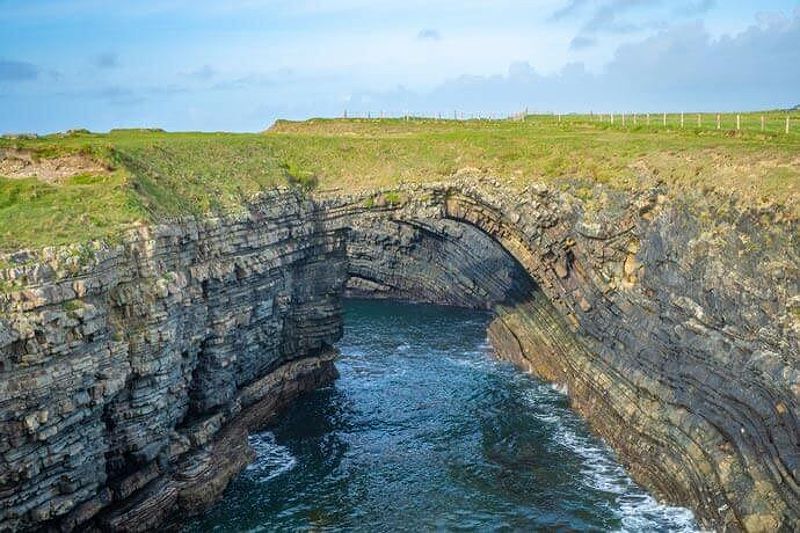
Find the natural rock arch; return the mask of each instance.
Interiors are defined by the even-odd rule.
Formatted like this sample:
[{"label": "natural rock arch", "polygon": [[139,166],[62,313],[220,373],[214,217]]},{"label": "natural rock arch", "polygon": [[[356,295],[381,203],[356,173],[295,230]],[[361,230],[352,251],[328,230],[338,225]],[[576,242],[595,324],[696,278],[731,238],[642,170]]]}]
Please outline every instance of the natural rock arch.
[{"label": "natural rock arch", "polygon": [[[789,381],[772,380],[775,371],[791,372],[791,361],[782,365],[780,356],[769,361],[752,377],[741,376],[751,353],[764,349],[758,338],[745,342],[724,329],[725,315],[702,323],[702,310],[688,286],[684,294],[676,283],[659,292],[652,287],[675,273],[657,263],[665,249],[663,219],[680,216],[646,194],[603,229],[586,221],[551,190],[527,191],[522,199],[484,185],[464,184],[418,187],[338,199],[337,220],[352,231],[348,246],[351,274],[370,283],[350,283],[359,295],[400,297],[460,305],[488,302],[499,314],[488,331],[499,353],[525,369],[569,388],[572,404],[617,451],[635,477],[668,501],[693,507],[704,524],[727,529],[769,530],[796,528],[800,522],[798,403]],[[463,239],[481,241],[476,231],[495,244],[482,243],[491,263],[504,265],[487,275],[462,282],[458,266],[432,263],[398,287],[384,277],[397,277],[398,257],[417,253],[412,245],[391,245],[392,226],[412,228],[413,239],[435,241],[444,250],[462,225]],[[442,268],[454,287],[474,297],[450,295],[428,282]],[[621,274],[615,286],[602,277],[609,265]],[[370,235],[376,253],[364,253],[363,235]],[[380,269],[380,256],[388,250],[393,264]],[[364,275],[358,254],[368,257],[370,275]],[[505,290],[497,290],[499,279],[509,282]],[[508,257],[505,262],[498,260],[498,248]],[[445,251],[442,256],[459,260],[458,255]],[[477,259],[464,261],[468,271]],[[494,289],[481,290],[486,280]]]},{"label": "natural rock arch", "polygon": [[[736,230],[710,239],[689,206],[668,200],[660,189],[635,194],[602,190],[592,192],[603,204],[592,212],[587,202],[541,185],[513,193],[489,181],[461,181],[352,195],[281,190],[264,194],[239,215],[135,228],[118,244],[99,243],[15,254],[0,276],[11,285],[0,301],[0,529],[86,528],[133,532],[158,526],[171,514],[197,512],[213,501],[252,455],[246,433],[266,423],[299,392],[328,382],[335,376],[331,346],[341,335],[343,292],[428,300],[456,305],[493,307],[498,315],[488,331],[500,355],[569,389],[572,405],[615,447],[633,475],[666,499],[693,507],[703,523],[722,529],[791,530],[800,528],[800,343],[794,309],[798,291],[797,248],[780,249],[747,220],[766,213],[735,213],[726,227]],[[783,278],[768,278],[760,268],[771,256],[785,258],[778,266]],[[742,248],[740,242],[758,242],[758,247]]]}]

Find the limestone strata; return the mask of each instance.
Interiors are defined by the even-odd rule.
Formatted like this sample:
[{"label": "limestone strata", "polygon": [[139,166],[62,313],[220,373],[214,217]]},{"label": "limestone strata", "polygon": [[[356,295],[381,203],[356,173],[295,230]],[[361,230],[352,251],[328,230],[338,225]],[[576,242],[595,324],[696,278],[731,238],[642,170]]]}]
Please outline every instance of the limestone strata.
[{"label": "limestone strata", "polygon": [[251,457],[245,431],[263,422],[296,393],[330,380],[333,374],[330,346],[341,336],[340,293],[346,277],[344,235],[322,229],[314,204],[295,192],[279,192],[263,197],[241,216],[199,222],[188,220],[172,225],[134,231],[118,246],[71,247],[34,254],[20,252],[8,260],[15,266],[3,273],[11,290],[3,297],[0,336],[0,530],[48,528],[71,530],[92,525],[111,530],[139,530],[154,526],[177,510],[196,512],[212,500]]},{"label": "limestone strata", "polygon": [[[229,481],[254,459],[255,455],[247,440],[249,432],[263,428],[299,394],[329,384],[337,375],[333,362],[336,352],[330,351],[315,357],[307,357],[287,363],[243,389],[237,396],[235,403],[242,410],[232,413],[228,420],[220,418],[211,428],[217,433],[192,437],[170,450],[176,466],[164,475],[139,473],[129,478],[135,489],[139,489],[142,478],[152,477],[156,480],[138,490],[136,497],[102,516],[98,523],[102,529],[112,531],[149,531],[168,522],[180,527],[179,519],[206,509],[221,496]],[[208,432],[208,426],[200,430]]]},{"label": "limestone strata", "polygon": [[384,298],[429,302],[462,307],[493,309],[497,303],[511,301],[529,293],[535,286],[517,264],[497,242],[474,227],[445,219],[394,220],[358,215],[350,219],[347,243],[348,269],[347,295],[353,297]]},{"label": "limestone strata", "polygon": [[[800,342],[800,264],[797,221],[787,221],[777,207],[743,208],[727,197],[671,199],[660,189],[630,195],[594,187],[592,208],[575,197],[539,186],[512,195],[491,181],[465,181],[333,200],[326,208],[335,221],[353,229],[348,244],[351,274],[370,283],[351,283],[358,291],[463,305],[486,299],[496,305],[498,316],[489,331],[499,354],[522,367],[567,388],[573,405],[615,449],[637,479],[666,500],[692,507],[703,525],[728,530],[774,531],[800,529]],[[478,230],[455,229],[454,224]]]},{"label": "limestone strata", "polygon": [[660,189],[633,194],[593,187],[587,201],[540,185],[513,194],[492,181],[474,179],[350,195],[329,191],[312,201],[288,190],[260,198],[242,216],[139,230],[117,247],[69,248],[6,258],[13,265],[0,273],[5,289],[0,325],[0,527],[30,529],[40,527],[126,529],[155,526],[176,510],[191,511],[210,503],[251,456],[244,434],[264,422],[295,393],[328,381],[333,373],[329,348],[341,332],[340,295],[399,298],[495,309],[497,316],[488,333],[501,356],[568,389],[573,405],[617,451],[634,476],[664,499],[692,507],[703,524],[720,530],[800,530],[800,262],[798,221],[786,220],[778,207],[742,208],[725,197],[673,199]]}]

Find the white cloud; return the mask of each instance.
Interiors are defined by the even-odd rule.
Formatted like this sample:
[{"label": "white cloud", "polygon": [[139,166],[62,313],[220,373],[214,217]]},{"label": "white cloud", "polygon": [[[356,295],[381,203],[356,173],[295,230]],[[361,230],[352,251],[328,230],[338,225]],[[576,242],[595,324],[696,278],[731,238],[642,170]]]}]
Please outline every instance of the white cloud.
[{"label": "white cloud", "polygon": [[[453,108],[475,113],[515,111],[525,105],[541,110],[759,107],[794,103],[798,69],[791,68],[798,56],[797,19],[780,12],[761,14],[753,28],[745,29],[763,4],[754,1],[721,4],[708,0],[440,0],[233,0],[229,3],[209,0],[120,1],[109,11],[100,0],[12,2],[3,11],[18,26],[6,42],[25,50],[25,56],[0,61],[0,79],[26,72],[26,83],[3,83],[0,116],[7,128],[24,129],[86,125],[100,129],[131,120],[154,120],[170,128],[257,129],[279,116],[298,118],[311,115],[340,114],[345,105],[352,111],[424,111],[451,114]],[[56,42],[39,39],[20,40],[21,35],[33,34],[56,19],[60,29]],[[110,50],[120,54],[100,63],[118,68],[96,69],[86,61]],[[7,64],[23,59],[29,70]],[[94,27],[91,43],[86,40],[86,27]],[[51,79],[56,68],[61,75],[56,85]]]},{"label": "white cloud", "polygon": [[35,65],[28,62],[0,59],[0,82],[10,82],[31,81],[39,78],[40,69]]},{"label": "white cloud", "polygon": [[98,55],[93,59],[93,63],[97,68],[104,69],[110,69],[119,67],[119,62],[117,54],[112,52],[106,52]]},{"label": "white cloud", "polygon": [[187,72],[184,75],[189,78],[205,81],[210,80],[217,75],[217,71],[211,65],[206,64],[201,67]]},{"label": "white cloud", "polygon": [[417,34],[417,38],[421,40],[426,40],[437,41],[441,40],[441,36],[438,30],[432,29],[423,29]]},{"label": "white cloud", "polygon": [[431,113],[446,112],[454,108],[473,113],[489,111],[509,113],[527,106],[538,111],[642,111],[719,110],[792,106],[800,103],[796,89],[800,84],[800,70],[793,67],[800,54],[800,15],[792,19],[776,19],[766,24],[752,26],[738,35],[714,39],[701,23],[680,26],[619,48],[611,62],[599,74],[591,73],[580,63],[568,64],[556,74],[542,75],[527,63],[514,63],[505,75],[481,76],[461,76],[450,80],[427,92],[396,90],[388,93],[355,95],[351,105],[356,112],[359,104],[389,108],[396,103],[412,111]]}]

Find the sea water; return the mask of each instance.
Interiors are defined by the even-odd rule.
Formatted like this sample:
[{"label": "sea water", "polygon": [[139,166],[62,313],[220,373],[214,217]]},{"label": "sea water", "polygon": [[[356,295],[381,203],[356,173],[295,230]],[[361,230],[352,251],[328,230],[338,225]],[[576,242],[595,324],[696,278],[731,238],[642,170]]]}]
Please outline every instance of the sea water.
[{"label": "sea water", "polygon": [[434,306],[374,301],[346,302],[345,334],[338,346],[342,355],[336,364],[342,376],[332,385],[301,397],[270,429],[249,437],[259,457],[231,483],[222,501],[186,528],[190,531],[532,531],[536,530],[591,531],[696,531],[691,511],[661,504],[630,479],[609,449],[569,407],[564,393],[495,359],[486,338],[487,313]]}]

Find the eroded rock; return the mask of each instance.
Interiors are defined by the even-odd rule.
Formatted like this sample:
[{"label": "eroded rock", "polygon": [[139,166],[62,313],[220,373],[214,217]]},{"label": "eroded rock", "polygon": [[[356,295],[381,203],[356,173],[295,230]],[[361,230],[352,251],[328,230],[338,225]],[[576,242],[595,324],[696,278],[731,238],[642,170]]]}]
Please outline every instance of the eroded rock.
[{"label": "eroded rock", "polygon": [[329,347],[342,333],[340,295],[399,298],[495,309],[498,315],[489,332],[498,354],[568,390],[573,405],[614,448],[636,478],[665,499],[694,508],[702,524],[726,530],[800,529],[800,372],[797,305],[800,279],[796,221],[759,227],[760,213],[732,210],[724,217],[706,221],[693,202],[671,200],[659,189],[633,197],[608,193],[603,213],[588,212],[575,197],[538,185],[513,194],[487,180],[460,178],[456,182],[308,199],[293,191],[279,191],[256,200],[247,215],[135,229],[121,246],[94,245],[90,253],[70,247],[17,254],[1,278],[18,283],[0,299],[0,525],[18,530],[45,527],[138,530],[156,527],[177,511],[187,514],[206,507],[253,455],[246,442],[247,431],[266,422],[297,393],[331,380],[334,374]]}]

